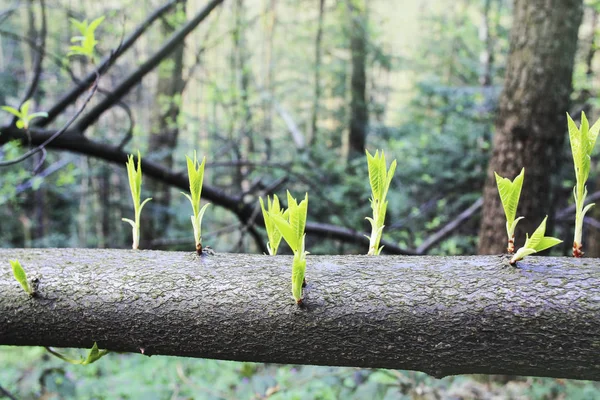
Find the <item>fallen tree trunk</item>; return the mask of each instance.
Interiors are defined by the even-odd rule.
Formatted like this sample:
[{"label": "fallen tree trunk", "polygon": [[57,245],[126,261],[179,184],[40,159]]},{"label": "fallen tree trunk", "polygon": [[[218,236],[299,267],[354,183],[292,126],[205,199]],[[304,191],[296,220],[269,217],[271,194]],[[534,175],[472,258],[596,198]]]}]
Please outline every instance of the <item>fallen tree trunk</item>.
[{"label": "fallen tree trunk", "polygon": [[[194,253],[149,251],[70,249],[0,249],[0,345],[90,347],[95,340],[101,348],[117,351],[247,361],[421,370],[437,377],[467,373],[529,375],[600,380],[600,259],[530,257],[512,268],[502,256],[445,257],[370,256],[308,256],[305,308],[296,307],[290,293],[291,256],[220,254],[198,258]],[[29,298],[12,276],[8,259],[19,259],[29,276],[38,278],[37,296]]]}]

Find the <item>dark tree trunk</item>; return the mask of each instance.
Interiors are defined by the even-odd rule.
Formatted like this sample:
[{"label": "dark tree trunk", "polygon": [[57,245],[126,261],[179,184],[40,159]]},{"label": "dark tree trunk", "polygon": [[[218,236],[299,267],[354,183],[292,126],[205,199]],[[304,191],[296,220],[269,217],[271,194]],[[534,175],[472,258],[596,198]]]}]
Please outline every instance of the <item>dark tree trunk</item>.
[{"label": "dark tree trunk", "polygon": [[318,117],[320,105],[320,101],[322,92],[321,76],[322,62],[322,47],[323,25],[325,6],[325,0],[319,0],[319,10],[317,28],[317,32],[315,40],[315,59],[314,82],[314,93],[311,118],[311,126],[309,142],[309,148],[312,148],[316,146],[318,138]]},{"label": "dark tree trunk", "polygon": [[566,133],[566,113],[569,108],[569,99],[572,89],[572,75],[578,30],[582,17],[582,0],[515,0],[513,23],[504,89],[501,96],[491,159],[489,164],[484,192],[483,215],[479,238],[479,254],[505,253],[507,240],[504,215],[496,187],[494,171],[505,177],[514,178],[524,166],[526,171],[524,183],[517,215],[527,217],[519,223],[517,233],[517,246],[524,241],[525,232],[532,233],[546,215],[552,215],[553,201],[553,188],[551,176],[560,166],[560,156]]},{"label": "dark tree trunk", "polygon": [[[181,110],[181,98],[184,85],[183,70],[184,41],[182,41],[171,54],[158,66],[158,77],[155,101],[155,110],[152,114],[151,129],[148,146],[148,156],[168,168],[173,168],[173,153],[177,145],[179,130],[178,118]],[[170,217],[168,211],[170,207],[171,197],[170,186],[162,182],[154,180],[147,180],[145,186],[153,199],[147,206],[147,213],[141,228],[142,247],[147,247],[146,244],[162,235],[168,228]],[[177,21],[182,20],[181,15],[185,15],[185,0],[170,12],[166,13],[160,24],[161,35],[165,38],[170,37],[178,27]],[[143,195],[142,200],[149,196]]]},{"label": "dark tree trunk", "polygon": [[369,120],[368,108],[366,100],[366,86],[367,32],[367,16],[364,3],[359,7],[351,6],[349,14],[351,19],[350,28],[350,45],[352,65],[351,86],[350,121],[349,134],[349,145],[348,158],[352,159],[360,156],[364,156],[365,146]]},{"label": "dark tree trunk", "polygon": [[118,351],[263,362],[387,368],[421,370],[438,377],[466,373],[530,375],[600,380],[600,260],[578,260],[571,258],[531,257],[511,268],[504,257],[308,256],[305,308],[297,308],[290,292],[291,256],[220,254],[198,258],[194,253],[120,250],[64,249],[0,249],[0,265],[8,265],[8,259],[19,259],[31,278],[37,278],[37,295],[31,299],[13,278],[9,268],[0,268],[0,345],[41,345],[63,347],[90,347],[95,340],[101,348]]}]

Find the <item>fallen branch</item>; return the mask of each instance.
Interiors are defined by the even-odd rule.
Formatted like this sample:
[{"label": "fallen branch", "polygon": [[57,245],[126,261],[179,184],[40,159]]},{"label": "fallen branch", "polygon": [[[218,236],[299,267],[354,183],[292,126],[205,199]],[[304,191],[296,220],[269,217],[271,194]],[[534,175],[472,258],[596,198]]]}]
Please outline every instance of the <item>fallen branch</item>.
[{"label": "fallen branch", "polygon": [[[437,377],[467,373],[527,375],[600,380],[600,259],[529,257],[514,268],[501,256],[447,257],[365,256],[308,256],[307,285],[304,292],[306,308],[297,308],[289,294],[291,256],[220,254],[199,258],[192,253],[149,251],[70,249],[1,249],[0,254],[0,345],[71,347],[90,348],[95,340],[100,348],[153,355],[172,355],[245,361],[406,369],[423,371]],[[36,297],[30,298],[12,277],[8,259],[19,259],[30,276],[39,279]]]}]

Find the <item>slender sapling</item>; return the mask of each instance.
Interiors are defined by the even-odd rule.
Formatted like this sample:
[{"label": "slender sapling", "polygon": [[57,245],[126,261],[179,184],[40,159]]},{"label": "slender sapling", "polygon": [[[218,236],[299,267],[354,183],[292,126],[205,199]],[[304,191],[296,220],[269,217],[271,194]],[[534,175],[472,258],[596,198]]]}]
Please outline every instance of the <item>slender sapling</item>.
[{"label": "slender sapling", "polygon": [[370,239],[368,255],[379,255],[383,247],[379,247],[383,231],[386,212],[388,202],[386,198],[391,181],[397,165],[396,160],[392,161],[388,171],[386,171],[387,166],[385,156],[383,150],[379,156],[378,149],[373,157],[366,149],[369,178],[372,192],[371,205],[373,212],[373,217],[366,218],[370,223],[372,228],[371,235],[366,237]]},{"label": "slender sapling", "polygon": [[515,218],[524,178],[524,167],[513,181],[507,178],[503,178],[494,171],[498,190],[506,218],[506,226],[508,241],[507,251],[510,255],[514,253],[514,248],[515,230],[518,223],[524,217]]},{"label": "slender sapling", "polygon": [[294,254],[292,268],[292,294],[297,304],[301,306],[303,301],[302,294],[302,288],[306,285],[305,278],[306,261],[305,240],[305,230],[307,214],[308,200],[308,194],[305,195],[305,199],[298,204],[288,191],[287,196],[288,201],[287,218],[285,214],[269,212],[269,217],[280,232],[283,238],[292,250]]},{"label": "slender sapling", "polygon": [[186,156],[189,181],[190,185],[190,195],[181,192],[187,197],[191,204],[193,209],[193,214],[191,217],[194,233],[196,250],[198,255],[202,255],[201,221],[206,210],[210,203],[205,204],[203,207],[200,207],[201,199],[201,194],[203,182],[204,170],[206,158],[203,157],[202,163],[198,163],[196,153],[194,151],[194,160]]},{"label": "slender sapling", "polygon": [[573,256],[579,258],[583,256],[582,245],[582,241],[583,221],[586,213],[594,204],[589,204],[584,207],[585,200],[587,196],[587,188],[585,184],[589,176],[591,160],[591,154],[595,144],[600,128],[600,119],[590,128],[589,123],[583,111],[581,117],[581,125],[579,129],[568,113],[567,114],[569,135],[574,165],[576,180],[576,185],[573,190],[574,198],[576,207],[575,226],[573,245]]},{"label": "slender sapling", "polygon": [[143,206],[152,199],[150,197],[140,203],[141,197],[142,172],[141,167],[141,158],[139,150],[137,156],[137,170],[136,168],[133,155],[128,155],[128,160],[126,164],[130,189],[134,206],[134,220],[122,218],[122,220],[129,223],[132,227],[133,242],[132,247],[134,249],[138,249],[140,240],[140,217]]}]

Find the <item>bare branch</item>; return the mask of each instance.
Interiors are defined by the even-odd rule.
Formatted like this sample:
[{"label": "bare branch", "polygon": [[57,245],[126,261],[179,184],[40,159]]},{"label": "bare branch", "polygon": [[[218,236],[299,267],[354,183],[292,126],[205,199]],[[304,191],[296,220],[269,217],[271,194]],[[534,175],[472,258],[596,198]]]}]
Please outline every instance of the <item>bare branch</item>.
[{"label": "bare branch", "polygon": [[[164,13],[168,11],[171,7],[184,0],[170,0],[169,2],[160,7],[147,17],[148,18],[140,24],[132,34],[123,41],[116,51],[105,58],[99,65],[97,69],[101,74],[107,70],[120,56],[126,52],[147,29],[150,25]],[[96,80],[96,71],[88,74],[81,82],[78,86],[74,88],[57,101],[57,103],[48,110],[48,118],[37,121],[36,126],[44,127],[51,123],[59,115],[83,93],[87,90],[87,88]]]},{"label": "bare branch", "polygon": [[131,74],[119,85],[101,101],[87,114],[78,122],[77,129],[83,132],[101,116],[104,112],[110,108],[136,85],[140,82],[145,75],[151,71],[163,60],[170,55],[185,38],[190,33],[208,16],[213,9],[223,2],[223,0],[213,0],[191,20],[174,33],[161,48],[135,71]]}]

